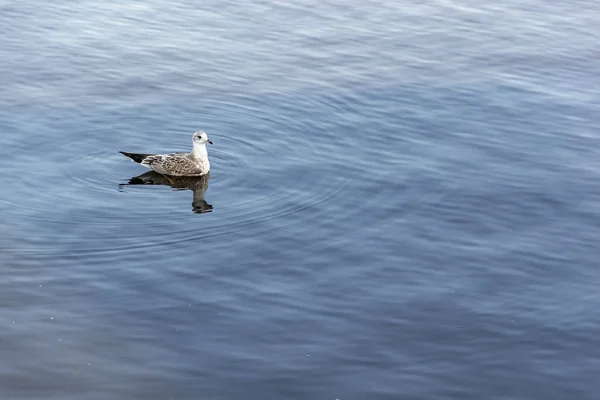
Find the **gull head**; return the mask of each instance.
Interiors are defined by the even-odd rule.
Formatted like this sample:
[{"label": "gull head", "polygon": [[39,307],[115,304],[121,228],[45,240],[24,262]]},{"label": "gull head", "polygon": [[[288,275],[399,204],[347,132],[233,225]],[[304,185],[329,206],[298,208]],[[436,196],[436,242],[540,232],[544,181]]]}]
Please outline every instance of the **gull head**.
[{"label": "gull head", "polygon": [[207,134],[205,132],[201,131],[196,131],[193,135],[192,139],[194,144],[207,144],[205,143],[213,144],[213,142],[209,139]]}]

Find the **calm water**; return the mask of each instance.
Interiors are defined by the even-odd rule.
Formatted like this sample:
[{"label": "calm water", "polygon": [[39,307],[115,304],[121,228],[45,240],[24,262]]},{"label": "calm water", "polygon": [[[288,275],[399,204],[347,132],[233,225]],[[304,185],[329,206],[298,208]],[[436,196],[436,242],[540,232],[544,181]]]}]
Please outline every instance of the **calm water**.
[{"label": "calm water", "polygon": [[[47,2],[32,0],[0,2],[0,273],[0,399],[165,399],[598,399],[600,362],[600,63],[600,3],[589,0],[571,2],[502,0],[489,5],[479,1],[345,1],[247,2],[123,1],[111,4],[95,0]],[[135,178],[146,171],[117,152],[188,151],[192,133],[200,128],[211,134],[211,179],[195,183]]]}]

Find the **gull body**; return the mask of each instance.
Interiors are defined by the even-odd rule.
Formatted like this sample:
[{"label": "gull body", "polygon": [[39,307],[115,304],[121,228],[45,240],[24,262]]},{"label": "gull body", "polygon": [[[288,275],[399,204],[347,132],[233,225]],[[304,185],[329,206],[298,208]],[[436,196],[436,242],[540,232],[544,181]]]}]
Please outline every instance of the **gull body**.
[{"label": "gull body", "polygon": [[202,131],[196,131],[192,137],[192,151],[188,153],[152,154],[133,153],[121,152],[120,153],[130,158],[135,162],[160,174],[174,176],[201,176],[207,174],[210,170],[210,165],[206,145],[208,143],[213,144],[206,133]]}]

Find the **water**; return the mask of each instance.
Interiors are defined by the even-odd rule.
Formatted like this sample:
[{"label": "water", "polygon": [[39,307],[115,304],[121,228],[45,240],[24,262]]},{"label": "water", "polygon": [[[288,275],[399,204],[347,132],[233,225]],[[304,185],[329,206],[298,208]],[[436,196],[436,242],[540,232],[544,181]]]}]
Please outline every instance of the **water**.
[{"label": "water", "polygon": [[[597,399],[600,394],[599,282],[600,193],[599,4],[588,0],[568,3],[502,1],[487,5],[477,1],[367,2],[205,2],[162,1],[105,3],[91,0],[50,3],[33,0],[0,4],[0,162],[2,174],[0,189],[0,399],[462,399]],[[211,177],[197,186],[154,178],[150,185],[126,185],[146,171],[117,152],[187,151],[198,128],[208,132],[215,144],[210,147]]]}]

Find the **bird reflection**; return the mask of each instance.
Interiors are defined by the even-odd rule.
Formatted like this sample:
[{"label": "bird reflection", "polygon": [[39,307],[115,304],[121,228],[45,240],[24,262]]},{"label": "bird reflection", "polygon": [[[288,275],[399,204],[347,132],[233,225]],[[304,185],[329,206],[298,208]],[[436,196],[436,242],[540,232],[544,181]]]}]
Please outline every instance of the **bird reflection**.
[{"label": "bird reflection", "polygon": [[187,189],[192,190],[193,194],[192,211],[197,214],[211,212],[213,207],[205,201],[204,197],[207,189],[210,177],[210,173],[202,176],[191,177],[185,176],[166,176],[153,171],[150,171],[130,179],[128,183],[119,185],[120,187],[130,185],[165,185],[177,190],[183,190]]}]

